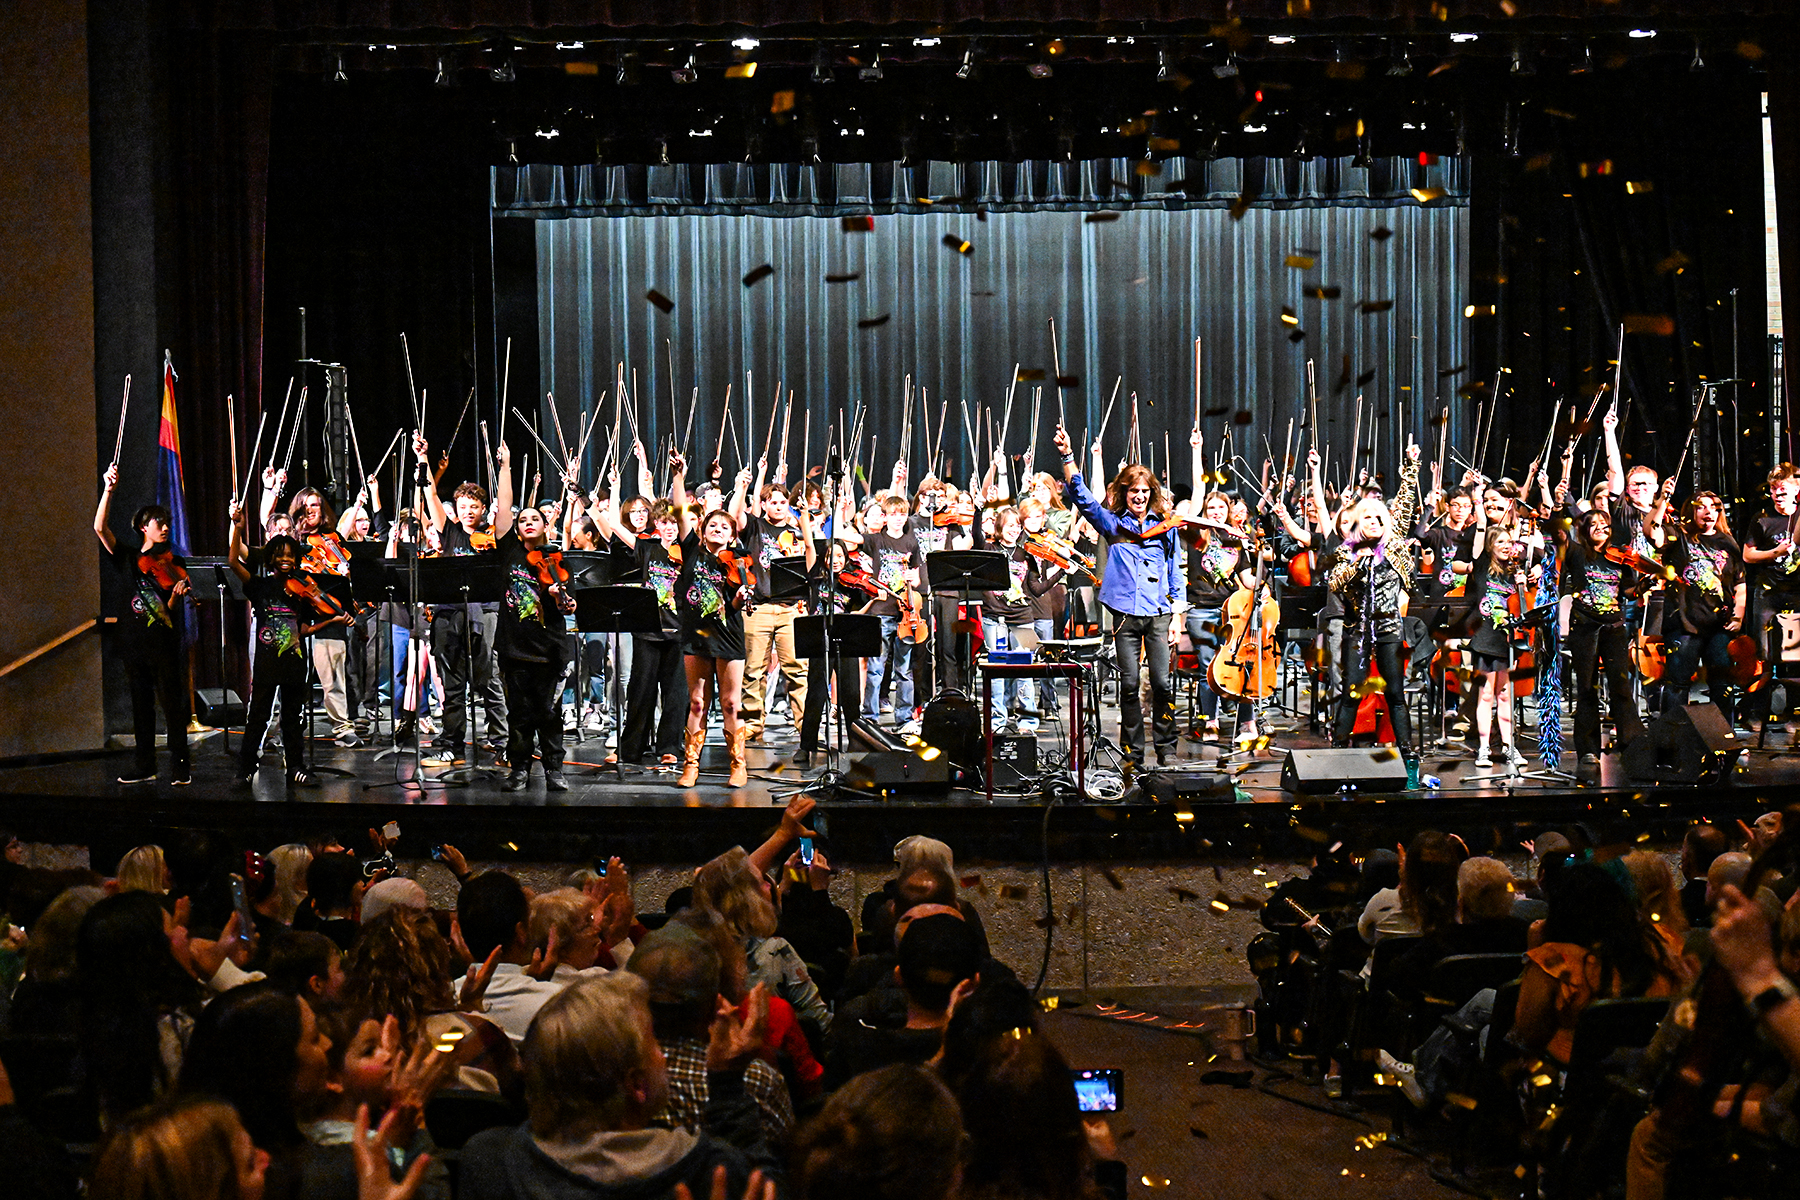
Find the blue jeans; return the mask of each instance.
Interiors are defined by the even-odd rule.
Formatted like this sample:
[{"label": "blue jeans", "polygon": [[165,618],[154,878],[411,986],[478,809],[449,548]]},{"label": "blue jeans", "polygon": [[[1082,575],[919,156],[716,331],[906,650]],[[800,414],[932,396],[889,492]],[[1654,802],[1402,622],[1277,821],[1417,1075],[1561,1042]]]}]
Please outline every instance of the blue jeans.
[{"label": "blue jeans", "polygon": [[895,712],[902,720],[909,719],[915,705],[912,663],[914,643],[897,638],[899,615],[881,615],[880,619],[882,632],[882,652],[867,660],[863,716],[871,720],[879,718],[881,685],[890,661],[895,661]]},{"label": "blue jeans", "polygon": [[1690,633],[1684,629],[1667,635],[1666,642],[1670,648],[1664,669],[1665,705],[1688,703],[1689,688],[1702,660],[1708,669],[1708,692],[1711,700],[1729,722],[1732,713],[1729,686],[1731,666],[1729,643],[1734,634],[1722,629],[1699,633]]},{"label": "blue jeans", "polygon": [[[1198,689],[1198,706],[1202,716],[1209,722],[1217,721],[1220,697],[1210,684],[1208,670],[1218,650],[1218,637],[1224,611],[1219,608],[1191,608],[1186,615],[1185,628],[1195,651],[1202,682]],[[1247,701],[1239,701],[1237,715],[1240,726],[1253,718],[1252,707]]]},{"label": "blue jeans", "polygon": [[[1042,690],[1039,704],[1042,711],[1053,714],[1059,711],[1056,681],[1046,680],[1038,685]],[[1046,639],[1056,639],[1055,621],[1048,618],[1039,618],[1031,624],[1040,642]]]},{"label": "blue jeans", "polygon": [[[1036,681],[1031,679],[1001,679],[994,685],[993,690],[999,710],[1003,713],[1012,711],[1015,699],[1020,712],[1036,717],[1037,713]],[[1020,625],[993,619],[984,619],[983,624],[984,635],[989,647],[996,646],[1004,632],[1008,646],[1014,645],[1013,632],[1034,627],[1030,624]]]}]

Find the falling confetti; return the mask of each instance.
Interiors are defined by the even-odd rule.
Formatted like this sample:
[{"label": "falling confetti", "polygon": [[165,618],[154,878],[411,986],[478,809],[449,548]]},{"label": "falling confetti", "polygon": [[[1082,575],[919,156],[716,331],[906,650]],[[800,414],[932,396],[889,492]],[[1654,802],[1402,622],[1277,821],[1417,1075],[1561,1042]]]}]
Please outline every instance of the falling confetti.
[{"label": "falling confetti", "polygon": [[743,276],[742,283],[744,287],[749,288],[764,279],[774,274],[774,269],[771,264],[765,263],[753,269]]},{"label": "falling confetti", "polygon": [[1379,242],[1383,242],[1393,236],[1393,231],[1389,228],[1384,226],[1377,228],[1370,233],[1371,238]]},{"label": "falling confetti", "polygon": [[1302,270],[1308,270],[1313,269],[1316,259],[1304,255],[1295,254],[1286,256],[1284,263],[1285,267]]},{"label": "falling confetti", "polygon": [[828,284],[842,284],[856,281],[860,279],[860,273],[845,273],[843,274],[828,274],[824,276],[824,282]]},{"label": "falling confetti", "polygon": [[665,314],[672,312],[674,306],[674,301],[656,289],[652,288],[647,291],[646,298],[649,302]]},{"label": "falling confetti", "polygon": [[1383,300],[1379,301],[1365,301],[1360,304],[1360,312],[1365,315],[1370,315],[1388,312],[1394,307],[1395,301],[1391,300]]},{"label": "falling confetti", "polygon": [[1668,314],[1628,314],[1623,317],[1623,325],[1627,333],[1647,334],[1661,336],[1671,336],[1675,330],[1673,319]]},{"label": "falling confetti", "polygon": [[1304,290],[1303,294],[1310,298],[1320,300],[1334,300],[1341,297],[1341,289],[1337,287],[1317,287]]},{"label": "falling confetti", "polygon": [[1040,382],[1046,379],[1047,372],[1042,368],[1021,368],[1017,371],[1016,378],[1017,382]]},{"label": "falling confetti", "polygon": [[770,109],[771,115],[781,115],[792,111],[795,106],[796,94],[794,90],[778,90],[772,94]]},{"label": "falling confetti", "polygon": [[845,216],[840,219],[840,230],[845,233],[863,233],[872,232],[874,228],[874,218],[871,214],[861,216]]},{"label": "falling confetti", "polygon": [[1000,887],[1000,895],[1003,900],[1023,900],[1029,897],[1031,889],[1019,885],[1007,884]]},{"label": "falling confetti", "polygon": [[869,329],[882,326],[889,322],[892,314],[883,314],[877,317],[861,319],[858,323],[858,329]]},{"label": "falling confetti", "polygon": [[1100,868],[1102,876],[1115,891],[1125,891],[1125,884],[1111,868],[1104,866]]},{"label": "falling confetti", "polygon": [[972,243],[953,234],[945,234],[941,241],[944,245],[965,256],[972,254]]},{"label": "falling confetti", "polygon": [[1445,190],[1440,187],[1428,187],[1424,188],[1413,188],[1409,189],[1411,195],[1421,204],[1426,204],[1441,198],[1445,195]]},{"label": "falling confetti", "polygon": [[1121,214],[1115,211],[1099,211],[1088,213],[1084,219],[1084,223],[1089,224],[1107,223],[1117,221]]}]

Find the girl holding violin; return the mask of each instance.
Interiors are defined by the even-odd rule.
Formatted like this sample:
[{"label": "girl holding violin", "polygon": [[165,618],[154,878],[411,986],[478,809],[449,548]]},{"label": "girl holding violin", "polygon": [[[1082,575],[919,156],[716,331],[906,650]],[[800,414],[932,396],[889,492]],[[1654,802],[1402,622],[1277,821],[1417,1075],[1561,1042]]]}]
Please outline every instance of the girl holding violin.
[{"label": "girl holding violin", "polygon": [[508,530],[499,537],[495,551],[505,569],[506,587],[499,607],[497,649],[508,713],[507,776],[502,782],[503,791],[516,791],[528,786],[534,748],[542,764],[547,792],[568,790],[563,774],[562,674],[568,655],[564,614],[574,609],[574,599],[568,590],[570,572],[562,564],[560,551],[549,548],[549,523],[541,509],[529,505],[519,511]]},{"label": "girl holding violin", "polygon": [[305,639],[331,627],[345,628],[354,618],[303,569],[301,544],[289,535],[277,535],[263,546],[268,575],[253,576],[247,564],[245,507],[240,503],[232,506],[228,563],[241,581],[256,618],[256,644],[253,652],[251,702],[237,766],[237,778],[245,784],[254,781],[266,729],[277,696],[281,704],[282,743],[289,787],[314,786],[317,781],[305,770],[303,717],[308,701],[307,653]]},{"label": "girl holding violin", "polygon": [[[1251,587],[1255,577],[1253,552],[1246,552],[1244,534],[1228,532],[1231,507],[1228,495],[1214,490],[1201,502],[1199,515],[1210,524],[1183,531],[1187,546],[1187,610],[1185,624],[1202,676],[1207,675],[1218,648],[1218,639],[1225,603],[1235,591]],[[1203,740],[1216,741],[1221,734],[1218,721],[1219,695],[1209,686],[1199,690],[1199,707],[1205,722]],[[1237,714],[1240,733],[1247,729],[1254,736],[1254,724],[1250,702],[1240,700]]]},{"label": "girl holding violin", "polygon": [[1707,665],[1709,697],[1728,723],[1732,722],[1733,665],[1731,643],[1744,624],[1747,596],[1740,549],[1727,524],[1722,501],[1713,491],[1697,492],[1686,504],[1685,517],[1664,549],[1665,562],[1676,572],[1680,584],[1671,597],[1673,611],[1665,610],[1664,633],[1668,652],[1663,675],[1665,702],[1686,705],[1691,683],[1701,661]]},{"label": "girl holding violin", "polygon": [[[752,601],[754,585],[753,560],[732,552],[739,530],[729,511],[714,508],[696,520],[686,505],[677,509],[680,532],[681,569],[676,581],[676,601],[681,620],[682,645],[689,696],[683,769],[676,786],[687,788],[697,783],[707,710],[716,687],[730,762],[729,786],[736,788],[748,783],[744,733],[740,713],[745,647],[744,610]],[[747,472],[738,477],[738,505],[748,484]]]},{"label": "girl holding violin", "polygon": [[1603,510],[1585,513],[1576,524],[1563,558],[1561,592],[1572,597],[1567,643],[1575,678],[1574,748],[1583,764],[1598,765],[1601,746],[1597,673],[1604,669],[1618,747],[1644,733],[1632,687],[1627,622],[1628,591],[1637,574],[1622,562],[1630,553],[1611,544],[1615,520]]},{"label": "girl holding violin", "polygon": [[135,743],[134,765],[118,781],[125,784],[155,782],[156,709],[160,698],[165,720],[174,786],[191,783],[187,741],[190,708],[181,648],[180,617],[190,586],[182,558],[173,553],[170,541],[172,516],[164,506],[152,504],[138,509],[131,522],[135,537],[126,542],[117,541],[109,525],[110,504],[119,478],[116,463],[105,472],[103,490],[92,525],[107,557],[129,594],[128,610],[117,623],[118,644],[122,650],[131,689]]},{"label": "girl holding violin", "polygon": [[1526,608],[1528,549],[1502,524],[1486,533],[1486,550],[1469,575],[1466,593],[1472,600],[1465,626],[1477,681],[1475,719],[1478,744],[1476,768],[1492,767],[1491,745],[1494,728],[1498,724],[1500,761],[1515,771],[1526,761],[1514,743],[1513,686],[1511,676],[1515,631],[1510,623]]},{"label": "girl holding violin", "polygon": [[[1026,631],[1035,634],[1033,619],[1034,602],[1050,590],[1054,580],[1046,574],[1043,561],[1028,551],[1024,539],[1024,524],[1018,507],[1002,507],[996,515],[997,537],[991,548],[1006,556],[1011,584],[1003,591],[984,591],[982,603],[984,634],[988,645],[1016,645],[1015,638]],[[1019,732],[1028,736],[1037,734],[1039,720],[1035,681],[1028,679],[1001,680],[999,699],[1009,721],[1016,719]]]},{"label": "girl holding violin", "polygon": [[1108,486],[1104,503],[1093,495],[1080,474],[1067,430],[1058,425],[1053,439],[1062,459],[1066,493],[1078,511],[1108,543],[1099,601],[1113,616],[1113,636],[1119,679],[1122,750],[1134,768],[1142,767],[1145,730],[1140,698],[1140,666],[1147,661],[1152,690],[1154,740],[1159,765],[1167,765],[1175,754],[1177,741],[1171,666],[1172,615],[1179,592],[1179,517],[1172,517],[1155,474],[1139,464],[1126,465]]},{"label": "girl holding violin", "polygon": [[1391,510],[1381,499],[1365,497],[1350,508],[1344,543],[1335,551],[1327,576],[1328,587],[1343,603],[1345,676],[1334,728],[1334,744],[1349,745],[1360,701],[1359,688],[1373,663],[1384,693],[1397,748],[1406,764],[1409,788],[1416,789],[1424,783],[1418,753],[1413,746],[1404,689],[1402,607],[1415,573],[1414,553],[1407,540],[1417,508],[1419,447],[1409,439],[1401,475],[1401,486]]}]

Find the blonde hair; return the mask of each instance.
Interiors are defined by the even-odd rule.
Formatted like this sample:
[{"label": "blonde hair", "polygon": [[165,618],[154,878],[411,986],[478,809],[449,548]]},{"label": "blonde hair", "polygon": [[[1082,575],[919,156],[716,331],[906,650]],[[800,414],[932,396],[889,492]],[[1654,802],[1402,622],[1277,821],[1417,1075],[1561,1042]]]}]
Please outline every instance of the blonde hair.
[{"label": "blonde hair", "polygon": [[551,930],[555,931],[559,945],[566,948],[590,926],[596,902],[583,891],[568,886],[537,895],[530,901],[529,942],[532,948],[547,948]]},{"label": "blonde hair", "polygon": [[632,1080],[645,1063],[650,1026],[646,981],[629,971],[616,971],[580,980],[552,996],[538,1011],[520,1048],[531,1129],[539,1139],[567,1142],[618,1126],[628,1111]]},{"label": "blonde hair", "polygon": [[159,895],[168,891],[166,864],[163,849],[156,845],[143,845],[130,850],[121,858],[116,871],[119,892],[144,892]]},{"label": "blonde hair", "polygon": [[1458,902],[1464,919],[1468,921],[1502,918],[1512,914],[1514,880],[1509,868],[1502,862],[1490,857],[1471,857],[1459,865],[1457,873]]},{"label": "blonde hair", "polygon": [[1640,850],[1626,854],[1621,862],[1631,876],[1637,909],[1642,916],[1657,925],[1679,934],[1685,933],[1689,926],[1681,899],[1676,873],[1666,858],[1656,851]]},{"label": "blonde hair", "polygon": [[953,851],[945,842],[922,835],[914,835],[904,839],[895,846],[894,857],[898,870],[899,877],[903,878],[920,867],[939,867],[948,876],[955,876]]},{"label": "blonde hair", "polygon": [[307,894],[306,874],[313,857],[310,848],[303,844],[291,843],[273,848],[266,857],[275,869],[275,894],[279,899],[276,917],[286,924],[291,924],[301,902]]},{"label": "blonde hair", "polygon": [[87,1195],[97,1200],[235,1200],[239,1195],[235,1141],[244,1128],[232,1106],[215,1101],[149,1109],[132,1117],[114,1131],[99,1151]]},{"label": "blonde hair", "polygon": [[693,888],[693,904],[717,914],[737,937],[744,938],[765,938],[774,935],[778,919],[772,902],[763,889],[764,877],[741,847],[735,847],[702,866],[697,874]]}]

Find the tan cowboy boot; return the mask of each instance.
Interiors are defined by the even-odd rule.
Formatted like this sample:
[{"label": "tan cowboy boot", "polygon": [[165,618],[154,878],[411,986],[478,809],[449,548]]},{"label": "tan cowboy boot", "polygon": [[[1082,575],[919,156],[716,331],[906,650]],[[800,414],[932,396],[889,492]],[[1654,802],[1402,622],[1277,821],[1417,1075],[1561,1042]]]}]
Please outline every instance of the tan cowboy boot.
[{"label": "tan cowboy boot", "polygon": [[676,782],[677,787],[686,788],[695,786],[698,779],[701,750],[705,740],[705,728],[687,731],[684,738],[685,754],[683,770]]},{"label": "tan cowboy boot", "polygon": [[748,731],[741,726],[727,734],[727,740],[730,763],[729,786],[735,789],[747,785],[746,736]]}]

